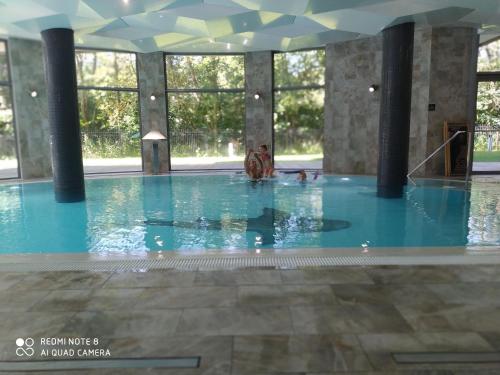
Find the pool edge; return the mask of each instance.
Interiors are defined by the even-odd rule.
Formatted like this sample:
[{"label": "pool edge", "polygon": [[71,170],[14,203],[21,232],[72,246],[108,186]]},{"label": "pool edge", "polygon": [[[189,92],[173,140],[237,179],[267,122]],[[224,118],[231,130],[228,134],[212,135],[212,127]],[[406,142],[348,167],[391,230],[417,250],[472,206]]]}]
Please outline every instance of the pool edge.
[{"label": "pool edge", "polygon": [[58,254],[54,253],[38,254],[10,254],[0,255],[0,272],[74,271],[131,271],[160,269],[170,269],[190,271],[203,270],[232,270],[245,268],[266,268],[289,269],[310,267],[363,266],[406,265],[410,266],[423,265],[463,265],[500,264],[500,247],[474,248],[457,247],[453,248],[385,248],[362,250],[353,255],[353,248],[337,249],[299,249],[256,254],[255,252],[229,254],[221,252],[213,252],[202,254],[188,254],[175,252],[169,253],[150,253],[143,256],[109,255],[100,255],[84,253],[72,254]]}]

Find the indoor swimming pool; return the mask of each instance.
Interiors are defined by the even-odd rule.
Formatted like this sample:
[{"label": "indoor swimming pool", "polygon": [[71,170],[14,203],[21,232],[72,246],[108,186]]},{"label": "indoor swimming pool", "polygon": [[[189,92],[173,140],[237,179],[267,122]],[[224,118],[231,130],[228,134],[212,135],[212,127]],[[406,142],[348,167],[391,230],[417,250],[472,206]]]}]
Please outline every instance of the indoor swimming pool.
[{"label": "indoor swimming pool", "polygon": [[188,175],[86,179],[86,202],[63,204],[54,202],[52,183],[0,184],[0,254],[25,253],[74,253],[142,255],[152,252],[177,251],[184,253],[198,253],[209,250],[221,250],[225,253],[251,252],[283,249],[346,248],[367,249],[383,247],[425,247],[500,246],[500,198],[496,189],[488,184],[473,184],[470,192],[463,190],[463,184],[449,184],[433,181],[419,182],[418,187],[407,186],[403,199],[382,199],[376,197],[376,179],[371,177],[321,176],[315,180],[310,177],[306,183],[297,182],[294,175],[282,175],[278,178],[252,184],[241,174],[227,175]]}]

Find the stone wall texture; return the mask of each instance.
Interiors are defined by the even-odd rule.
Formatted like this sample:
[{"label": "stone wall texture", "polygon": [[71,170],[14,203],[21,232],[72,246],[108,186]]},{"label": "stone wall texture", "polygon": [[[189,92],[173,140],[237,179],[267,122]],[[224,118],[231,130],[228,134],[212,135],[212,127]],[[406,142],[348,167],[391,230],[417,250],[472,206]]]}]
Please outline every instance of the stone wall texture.
[{"label": "stone wall texture", "polygon": [[[152,130],[157,130],[166,135],[168,134],[167,129],[167,105],[165,95],[166,81],[163,52],[156,52],[147,54],[137,54],[138,62],[138,69],[141,115],[141,127],[142,137]],[[146,140],[143,144],[142,158],[143,158],[144,173],[149,174],[153,172],[152,142]],[[168,141],[161,141],[159,147],[160,173],[165,173],[170,171]],[[157,100],[151,100],[151,95],[155,96]]]},{"label": "stone wall texture", "polygon": [[[477,55],[477,30],[473,28],[442,28],[432,29],[431,70],[429,84],[429,103],[436,104],[436,110],[428,112],[427,145],[427,156],[443,143],[443,125],[444,121],[459,123],[467,123],[471,121],[471,113],[475,107],[475,98],[471,97],[470,93],[475,92],[477,83],[475,70]],[[442,151],[425,166],[425,175],[444,175],[444,155]]]},{"label": "stone wall texture", "polygon": [[[9,56],[11,72],[13,100],[17,137],[20,173],[22,179],[44,178],[52,176],[52,168],[50,146],[50,130],[48,116],[48,109],[45,76],[43,68],[43,54],[41,42],[23,39],[11,38],[9,42]],[[37,92],[37,97],[33,98],[31,94],[32,90]]]},{"label": "stone wall texture", "polygon": [[[245,54],[245,85],[246,91],[245,95],[246,113],[246,129],[245,133],[246,141],[246,149],[252,148],[255,149],[262,144],[267,144],[270,152],[273,144],[273,58],[271,50],[261,52],[251,52]],[[261,93],[261,98],[257,100],[253,97],[256,92]]]},{"label": "stone wall texture", "polygon": [[[381,36],[327,45],[326,50],[326,71],[324,169],[326,173],[353,174],[377,174],[379,112],[380,108],[380,96],[377,92],[370,94],[367,88],[372,84],[379,84],[381,80],[382,54],[382,45]],[[475,70],[477,47],[476,29],[471,28],[426,28],[415,29],[409,161],[409,171],[443,143],[443,121],[470,123],[474,117],[475,96],[470,94],[475,92],[476,78]],[[417,171],[414,176],[442,176],[444,172],[444,152],[442,152]],[[428,104],[435,104],[435,111],[429,111]]]},{"label": "stone wall texture", "polygon": [[[410,140],[408,170],[410,171],[424,159],[427,154],[427,137],[429,90],[431,68],[430,64],[431,62],[432,28],[416,28],[414,38],[413,71],[412,93],[410,127]],[[414,176],[423,176],[425,171],[424,166],[415,172]]]},{"label": "stone wall texture", "polygon": [[368,89],[370,85],[380,83],[382,60],[382,41],[381,36],[326,45],[325,97],[324,154],[323,168],[325,172],[343,174],[376,174],[378,150],[378,133],[380,106],[380,99],[379,90],[371,94]]}]

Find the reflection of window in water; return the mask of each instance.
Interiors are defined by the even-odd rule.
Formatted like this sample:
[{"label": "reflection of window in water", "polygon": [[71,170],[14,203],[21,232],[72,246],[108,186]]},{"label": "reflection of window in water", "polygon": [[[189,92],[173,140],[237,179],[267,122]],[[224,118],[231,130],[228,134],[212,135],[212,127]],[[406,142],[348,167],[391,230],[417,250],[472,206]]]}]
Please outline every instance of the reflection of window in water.
[{"label": "reflection of window in water", "polygon": [[471,190],[470,213],[468,223],[469,227],[468,246],[481,245],[500,245],[500,222],[498,214],[500,211],[500,196],[497,194],[496,187],[488,184],[474,185],[473,183]]},{"label": "reflection of window in water", "polygon": [[20,195],[22,189],[14,185],[8,189],[4,189],[0,190],[0,207],[2,207],[2,217],[5,221],[9,222],[9,217],[12,216],[12,221],[18,213],[15,212],[21,209],[21,199]]}]

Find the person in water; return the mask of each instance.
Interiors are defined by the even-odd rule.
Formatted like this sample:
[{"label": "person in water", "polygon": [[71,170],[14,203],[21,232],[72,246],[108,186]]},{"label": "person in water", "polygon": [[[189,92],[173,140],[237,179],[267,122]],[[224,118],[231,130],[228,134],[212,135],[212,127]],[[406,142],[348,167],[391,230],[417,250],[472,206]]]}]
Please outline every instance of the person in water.
[{"label": "person in water", "polygon": [[307,175],[305,171],[303,170],[301,170],[298,172],[297,179],[300,182],[306,182],[307,178]]},{"label": "person in water", "polygon": [[260,180],[263,176],[263,169],[264,171],[263,163],[258,153],[254,152],[254,149],[249,149],[244,161],[245,171],[249,178],[253,181]]},{"label": "person in water", "polygon": [[271,158],[270,154],[269,154],[267,145],[263,144],[264,145],[259,146],[259,152],[260,158],[263,164],[263,177],[273,177],[274,169]]}]

